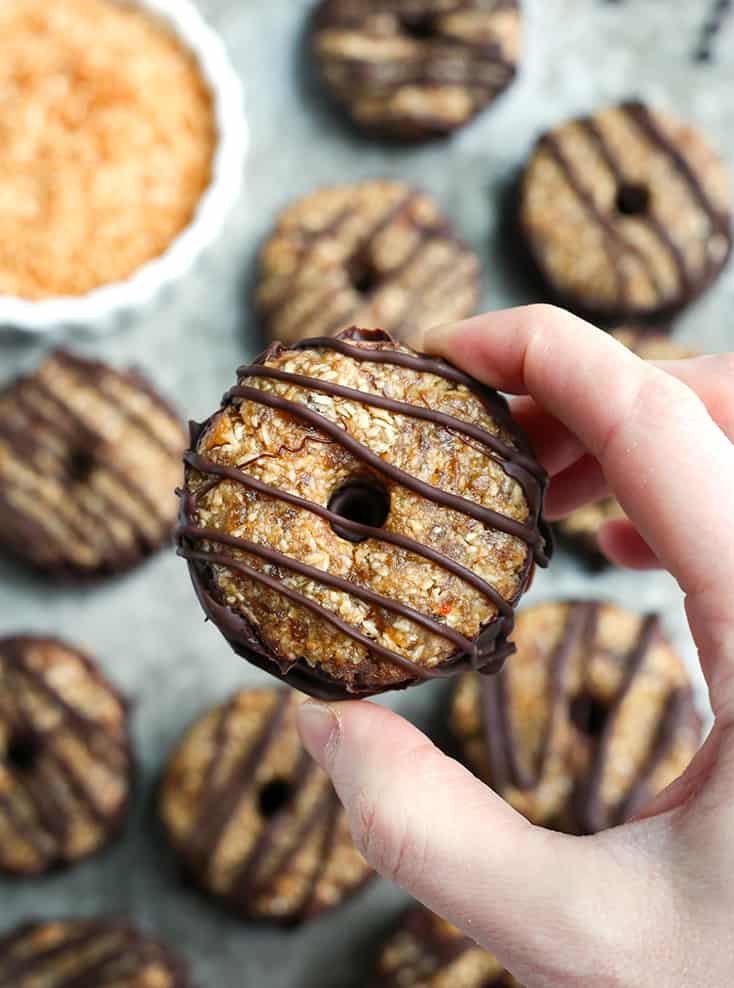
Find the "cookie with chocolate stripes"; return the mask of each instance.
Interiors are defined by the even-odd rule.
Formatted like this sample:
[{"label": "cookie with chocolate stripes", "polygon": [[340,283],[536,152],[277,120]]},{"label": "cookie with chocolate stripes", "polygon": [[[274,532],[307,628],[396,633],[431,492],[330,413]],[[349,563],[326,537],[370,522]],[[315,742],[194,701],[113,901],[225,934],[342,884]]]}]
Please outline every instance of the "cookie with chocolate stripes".
[{"label": "cookie with chocolate stripes", "polygon": [[193,723],[168,765],[160,789],[159,810],[166,832],[189,878],[242,918],[288,924],[301,923],[343,902],[367,882],[373,874],[352,841],[346,816],[328,778],[301,745],[295,721],[296,709],[304,697],[284,688],[243,690]]},{"label": "cookie with chocolate stripes", "polygon": [[683,772],[699,747],[702,726],[694,706],[692,688],[685,666],[663,633],[657,615],[640,616],[617,606],[591,601],[545,603],[519,613],[514,636],[517,652],[504,671],[494,677],[465,676],[458,684],[451,703],[450,724],[467,764],[530,821],[570,833],[589,834],[623,822]]},{"label": "cookie with chocolate stripes", "polygon": [[313,23],[312,48],[326,87],[359,128],[400,140],[413,140],[445,135],[459,128],[496,99],[515,78],[521,43],[521,13],[519,0],[323,0],[317,7]]},{"label": "cookie with chocolate stripes", "polygon": [[147,936],[128,923],[115,920],[65,919],[27,922],[0,939],[0,988],[101,988],[108,985],[129,988],[193,988],[185,963],[161,943]]},{"label": "cookie with chocolate stripes", "polygon": [[175,489],[180,477],[180,457],[185,445],[185,429],[177,416],[138,371],[118,371],[101,362],[57,350],[33,373],[16,380],[0,393],[0,546],[44,573],[57,578],[96,578],[133,567],[170,538],[176,517]]},{"label": "cookie with chocolate stripes", "polygon": [[627,102],[569,122],[545,135],[538,142],[526,168],[522,184],[520,219],[524,234],[541,271],[559,299],[571,307],[610,320],[659,317],[682,307],[706,289],[726,264],[731,248],[731,195],[726,167],[695,128],[637,102]]},{"label": "cookie with chocolate stripes", "polygon": [[421,190],[401,181],[379,179],[321,189],[290,205],[279,218],[260,255],[257,300],[260,319],[268,337],[288,343],[311,336],[329,335],[352,324],[376,325],[399,336],[413,329],[464,318],[475,311],[479,288],[479,263],[475,254],[457,238],[453,228],[431,197]]},{"label": "cookie with chocolate stripes", "polygon": [[132,780],[132,763],[126,703],[86,655],[57,639],[27,636],[0,639],[0,871],[20,875],[35,875],[74,863],[100,849],[118,834],[127,808]]},{"label": "cookie with chocolate stripes", "polygon": [[448,922],[424,908],[417,905],[407,909],[399,919],[394,930],[382,947],[373,977],[369,982],[370,988],[444,988],[449,985],[453,988],[523,988],[513,976],[503,968],[495,958]]}]

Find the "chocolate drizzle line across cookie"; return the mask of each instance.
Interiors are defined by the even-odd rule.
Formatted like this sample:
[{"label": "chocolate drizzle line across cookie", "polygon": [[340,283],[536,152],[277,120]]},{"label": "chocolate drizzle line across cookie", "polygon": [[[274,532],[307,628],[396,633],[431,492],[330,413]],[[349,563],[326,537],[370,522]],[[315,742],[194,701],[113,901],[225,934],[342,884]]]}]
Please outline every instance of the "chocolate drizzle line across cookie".
[{"label": "chocolate drizzle line across cookie", "polygon": [[267,786],[258,789],[256,777],[258,767],[268,762],[270,750],[285,727],[293,702],[291,691],[281,688],[254,741],[237,759],[224,780],[217,782],[217,774],[230,737],[232,722],[237,715],[237,696],[222,706],[198,802],[200,809],[182,849],[183,861],[193,877],[206,875],[236,810],[247,797],[261,802],[261,832],[237,862],[228,889],[221,896],[231,908],[245,916],[257,915],[257,900],[288,872],[290,864],[309,838],[318,832],[321,837],[315,868],[305,881],[299,902],[279,918],[287,922],[299,922],[320,911],[314,897],[329,864],[335,847],[337,821],[341,808],[334,789],[324,775],[322,788],[317,798],[300,820],[292,809],[320,769],[307,752],[303,750],[291,775],[268,785],[283,786],[283,798],[274,798],[272,807],[267,805]]},{"label": "chocolate drizzle line across cookie", "polygon": [[[414,680],[441,677],[466,667],[494,673],[513,648],[506,640],[513,623],[513,605],[494,588],[446,556],[407,537],[346,519],[322,506],[263,484],[235,467],[218,464],[192,451],[184,459],[191,468],[213,479],[196,493],[182,492],[178,537],[180,554],[189,561],[194,584],[206,612],[236,647],[244,648],[247,657],[263,666],[263,657],[278,662],[259,647],[252,628],[212,596],[204,567],[213,564],[225,566],[270,588],[322,618],[349,637],[405,671]],[[379,539],[397,545],[438,564],[484,593],[497,609],[497,618],[485,626],[473,642],[435,618],[352,582],[288,557],[268,546],[195,525],[198,498],[220,479],[228,477],[247,488],[301,507],[359,535]],[[441,425],[482,445],[507,473],[522,486],[529,509],[530,523],[524,524],[467,499],[436,488],[387,462],[326,417],[298,402],[241,383],[224,396],[224,405],[242,399],[283,411],[319,431],[377,472],[437,504],[451,508],[526,542],[529,548],[528,563],[548,564],[549,535],[540,517],[546,476],[528,452],[514,449],[481,428],[438,411],[266,366],[267,359],[284,351],[280,344],[273,344],[255,364],[238,368],[239,379],[262,377],[285,381],[312,391],[327,393]],[[455,646],[454,657],[437,667],[427,669],[374,641],[317,602],[273,577],[223,553],[195,548],[203,540],[240,549],[412,621]],[[321,338],[294,345],[291,349],[331,349],[360,361],[395,365],[444,378],[478,393],[499,424],[510,423],[505,401],[457,369],[440,360],[406,352],[355,345],[349,341],[390,342],[385,333],[351,330],[337,338]],[[314,669],[279,662],[281,673],[291,684],[315,695],[332,696],[344,695],[344,690]],[[194,444],[207,424],[191,430]]]},{"label": "chocolate drizzle line across cookie", "polygon": [[[637,640],[624,659],[624,673],[616,696],[603,712],[602,726],[589,723],[589,729],[598,735],[589,773],[578,787],[573,799],[571,829],[582,834],[591,834],[623,822],[654,795],[650,781],[656,769],[670,752],[682,721],[691,714],[691,688],[679,688],[672,691],[666,703],[648,759],[622,801],[607,811],[602,804],[600,792],[606,772],[618,714],[660,632],[659,617],[650,613],[641,623]],[[556,722],[560,718],[570,716],[567,708],[571,701],[566,683],[566,670],[573,655],[579,650],[586,656],[594,650],[600,604],[582,601],[569,603],[564,631],[550,658],[549,713],[538,760],[532,773],[520,771],[515,754],[516,748],[510,716],[509,680],[506,671],[482,680],[481,691],[483,709],[482,720],[493,788],[500,792],[509,785],[525,791],[537,786],[543,777]],[[573,720],[580,722],[593,717],[592,700],[579,696],[573,702],[577,705]]]},{"label": "chocolate drizzle line across cookie", "polygon": [[[117,733],[86,715],[80,707],[70,705],[53,686],[51,676],[46,676],[29,661],[33,650],[48,647],[72,654],[96,686],[103,685],[111,691],[85,657],[54,640],[15,637],[0,640],[0,728],[4,729],[5,743],[0,751],[0,769],[8,777],[0,792],[0,831],[32,847],[34,861],[22,870],[37,873],[68,864],[84,855],[68,846],[77,817],[89,822],[98,833],[85,852],[90,853],[119,830],[127,807],[132,761],[125,723]],[[90,760],[121,781],[122,796],[112,808],[102,808],[88,778],[80,774],[77,762],[82,752]],[[0,850],[0,868],[16,871]],[[124,717],[126,706],[121,697],[113,692]],[[70,747],[77,753],[77,759],[69,756]]]},{"label": "chocolate drizzle line across cookie", "polygon": [[54,988],[97,988],[101,985],[123,983],[131,988],[143,988],[154,983],[150,979],[157,976],[155,984],[165,988],[192,988],[183,963],[160,944],[144,936],[129,924],[96,920],[63,920],[58,922],[26,923],[0,941],[0,988],[24,988],[44,984],[53,984]]}]

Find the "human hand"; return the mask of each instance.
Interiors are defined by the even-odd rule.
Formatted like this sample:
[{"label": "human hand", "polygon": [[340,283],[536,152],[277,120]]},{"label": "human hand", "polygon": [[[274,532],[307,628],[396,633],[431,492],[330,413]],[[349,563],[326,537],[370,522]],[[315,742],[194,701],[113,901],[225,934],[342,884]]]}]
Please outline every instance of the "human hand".
[{"label": "human hand", "polygon": [[327,705],[308,700],[299,713],[304,744],[331,776],[348,813],[356,842],[370,863],[490,950],[529,988],[657,988],[730,986],[734,978],[734,686],[734,534],[730,516],[734,493],[734,358],[728,355],[650,365],[587,323],[551,306],[534,306],[490,314],[428,332],[415,346],[446,357],[492,387],[518,395],[513,407],[552,478],[546,506],[551,519],[612,489],[630,520],[610,523],[602,533],[601,546],[616,562],[637,567],[663,566],[676,577],[686,596],[686,611],[709,688],[716,724],[686,773],[655,799],[635,821],[591,837],[571,837],[534,827],[463,767],[437,750],[420,732],[394,713],[365,701]]}]

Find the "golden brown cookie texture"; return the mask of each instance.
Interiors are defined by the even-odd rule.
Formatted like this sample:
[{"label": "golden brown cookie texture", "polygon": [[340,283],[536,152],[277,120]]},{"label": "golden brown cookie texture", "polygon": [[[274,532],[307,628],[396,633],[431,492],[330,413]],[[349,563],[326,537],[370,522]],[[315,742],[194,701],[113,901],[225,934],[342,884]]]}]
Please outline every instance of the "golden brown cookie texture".
[{"label": "golden brown cookie texture", "polygon": [[180,475],[180,457],[186,442],[186,432],[178,417],[137,371],[119,371],[100,362],[59,350],[46,359],[35,372],[12,382],[0,395],[0,547],[52,577],[80,579],[105,576],[134,566],[170,538],[176,519],[176,500],[173,492]]},{"label": "golden brown cookie texture", "polygon": [[393,933],[387,940],[380,953],[370,988],[486,988],[523,988],[513,976],[503,968],[493,956],[464,935],[450,923],[420,906],[408,908],[400,918]]},{"label": "golden brown cookie texture", "polygon": [[[555,529],[563,544],[578,555],[591,569],[602,569],[610,564],[599,548],[599,533],[606,522],[627,518],[616,497],[610,496],[597,501],[588,503],[575,510],[555,525]],[[675,341],[664,333],[650,331],[644,328],[628,326],[615,331],[610,334],[643,359],[656,361],[684,359],[700,355],[700,351]]]},{"label": "golden brown cookie texture", "polygon": [[0,940],[0,988],[104,988],[193,988],[185,963],[161,943],[138,931],[134,926],[122,921],[97,919],[65,919],[45,921],[30,921],[17,928]]},{"label": "golden brown cookie texture", "polygon": [[724,165],[695,128],[637,102],[627,102],[565,124],[541,137],[528,163],[523,180],[520,213],[521,225],[538,266],[559,299],[576,309],[610,319],[653,318],[680,308],[701,293],[723,268],[731,251],[731,199],[728,175]]},{"label": "golden brown cookie texture", "polygon": [[33,875],[72,864],[96,851],[116,836],[122,825],[130,793],[132,770],[127,705],[86,655],[56,639],[27,636],[0,639],[0,871],[21,875]]},{"label": "golden brown cookie texture", "polygon": [[321,189],[290,205],[279,218],[276,227],[261,251],[257,299],[261,319],[268,337],[287,343],[310,337],[330,335],[353,324],[378,326],[399,336],[427,326],[461,319],[475,312],[479,288],[479,261],[473,252],[457,238],[452,226],[431,197],[420,189],[400,181],[377,179]]},{"label": "golden brown cookie texture", "polygon": [[366,695],[471,668],[497,670],[511,650],[508,640],[516,602],[527,587],[535,563],[546,564],[551,540],[541,514],[546,479],[502,398],[447,363],[412,352],[380,332],[354,329],[334,338],[305,341],[288,348],[275,344],[253,364],[238,369],[239,384],[226,395],[222,408],[194,432],[181,504],[179,544],[205,612],[241,656],[305,692],[324,698]]},{"label": "golden brown cookie texture", "polygon": [[518,652],[497,677],[466,676],[459,681],[453,699],[449,721],[469,766],[529,820],[570,833],[590,834],[625,821],[685,770],[700,744],[701,722],[695,711],[692,688],[684,665],[661,630],[657,615],[643,617],[611,604],[587,601],[546,603],[524,611],[518,616],[514,638]]},{"label": "golden brown cookie texture", "polygon": [[313,26],[312,48],[326,87],[359,127],[397,140],[413,140],[445,135],[464,125],[505,90],[515,76],[521,47],[521,14],[519,0],[322,0],[316,10]]},{"label": "golden brown cookie texture", "polygon": [[242,690],[194,723],[170,761],[163,777],[159,801],[160,815],[170,841],[190,878],[242,918],[289,924],[300,923],[340,904],[370,880],[372,872],[352,842],[347,819],[328,778],[301,746],[295,720],[296,709],[304,698],[292,690],[283,688]]}]

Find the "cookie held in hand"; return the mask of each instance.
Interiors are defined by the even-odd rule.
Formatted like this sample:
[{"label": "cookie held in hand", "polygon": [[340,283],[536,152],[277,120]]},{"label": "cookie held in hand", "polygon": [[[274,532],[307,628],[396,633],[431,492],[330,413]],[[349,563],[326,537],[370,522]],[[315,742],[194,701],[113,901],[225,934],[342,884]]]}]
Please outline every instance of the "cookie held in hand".
[{"label": "cookie held in hand", "polygon": [[529,584],[535,563],[547,563],[551,538],[541,515],[546,479],[501,396],[445,362],[415,353],[381,332],[354,329],[331,339],[308,340],[288,348],[275,343],[253,364],[239,369],[239,383],[226,395],[221,409],[194,431],[181,500],[178,552],[188,560],[191,576],[204,611],[240,655],[300,690],[323,699],[364,696],[467,670],[497,671],[509,653],[515,604]]},{"label": "cookie held in hand", "polygon": [[303,696],[284,688],[242,690],[195,722],[170,760],[162,781],[159,803],[160,815],[170,841],[189,877],[224,905],[245,919],[291,924],[303,922],[341,904],[373,877],[370,869],[353,844],[346,815],[327,776],[302,747],[294,718]]},{"label": "cookie held in hand", "polygon": [[642,617],[614,605],[592,601],[544,603],[519,613],[514,636],[518,652],[498,677],[462,677],[454,693],[449,723],[469,767],[532,822],[574,834],[590,834],[624,822],[684,771],[699,748],[702,724],[695,710],[692,689],[685,666],[661,630],[657,615]]}]

